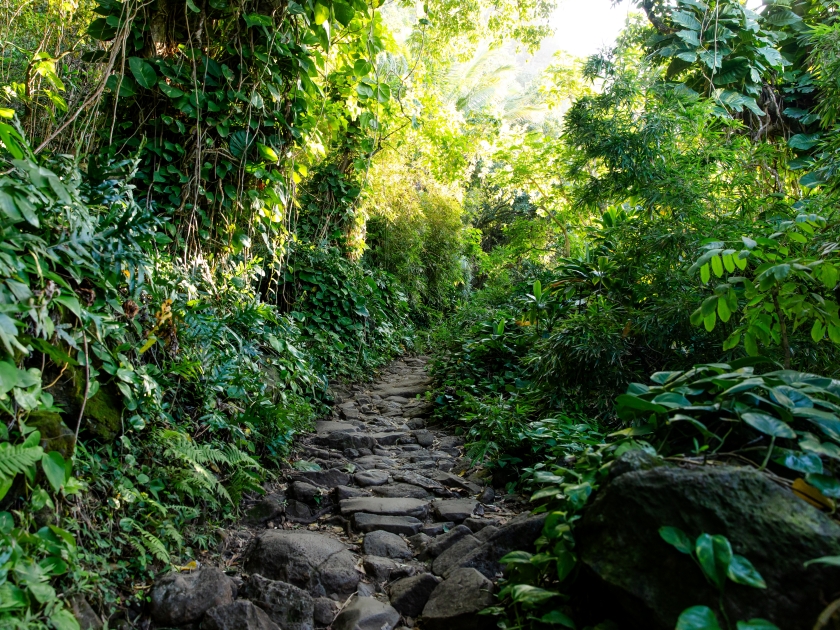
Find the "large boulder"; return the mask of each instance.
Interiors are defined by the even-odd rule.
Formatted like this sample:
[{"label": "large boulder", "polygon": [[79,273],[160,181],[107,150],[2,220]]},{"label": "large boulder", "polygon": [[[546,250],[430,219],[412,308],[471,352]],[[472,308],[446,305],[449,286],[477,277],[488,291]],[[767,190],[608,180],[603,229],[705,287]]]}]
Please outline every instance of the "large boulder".
[{"label": "large boulder", "polygon": [[208,610],[201,624],[201,630],[282,630],[279,626],[273,622],[265,612],[247,600],[238,600],[233,603],[220,606]]},{"label": "large boulder", "polygon": [[426,630],[451,630],[455,627],[459,630],[489,630],[496,627],[496,619],[491,616],[481,615],[477,613],[493,604],[493,583],[473,568],[462,568],[456,570],[433,590],[422,612],[422,627]]},{"label": "large boulder", "polygon": [[258,574],[251,576],[244,589],[243,596],[251,601],[268,614],[271,620],[284,630],[313,630],[314,626],[313,616],[314,612],[314,605],[312,596],[304,590],[284,582],[267,579]]},{"label": "large boulder", "polygon": [[233,603],[236,595],[236,584],[219,569],[214,567],[206,567],[191,573],[171,573],[159,579],[151,590],[151,615],[158,624],[178,626],[196,622],[211,608]]},{"label": "large boulder", "polygon": [[466,535],[436,558],[432,566],[434,573],[448,578],[452,571],[461,568],[474,568],[491,580],[504,569],[499,560],[509,553],[516,550],[533,551],[535,542],[541,533],[545,519],[545,514],[537,515],[521,514],[499,529],[488,527],[473,535]]},{"label": "large boulder", "polygon": [[400,618],[400,614],[392,607],[371,597],[355,597],[341,612],[332,624],[333,630],[393,630]]},{"label": "large boulder", "polygon": [[268,530],[255,537],[246,554],[244,567],[247,572],[275,580],[279,580],[309,591],[315,597],[335,594],[346,597],[355,591],[360,577],[355,567],[355,559],[342,543],[325,535],[312,532],[289,530]]},{"label": "large boulder", "polygon": [[692,559],[662,540],[657,530],[664,525],[680,528],[694,540],[701,533],[727,536],[736,554],[746,557],[768,582],[765,590],[728,582],[723,600],[730,620],[766,618],[785,630],[811,629],[826,603],[840,597],[840,568],[821,565],[803,566],[806,561],[819,557],[840,555],[840,525],[755,469],[725,466],[686,468],[658,465],[653,460],[628,455],[617,461],[612,479],[598,494],[575,529],[576,547],[585,569],[579,583],[581,610],[596,602],[602,619],[607,615],[631,628],[672,629],[680,613],[690,606],[705,605],[717,610],[718,596]]}]

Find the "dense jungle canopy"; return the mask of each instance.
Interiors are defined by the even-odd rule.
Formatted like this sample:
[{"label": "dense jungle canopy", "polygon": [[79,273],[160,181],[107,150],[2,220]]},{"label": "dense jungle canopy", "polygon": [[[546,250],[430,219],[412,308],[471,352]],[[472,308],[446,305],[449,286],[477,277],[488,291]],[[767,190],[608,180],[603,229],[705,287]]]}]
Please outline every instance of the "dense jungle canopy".
[{"label": "dense jungle canopy", "polygon": [[[677,628],[681,630],[840,628],[840,180],[840,4],[835,0],[615,0],[631,12],[615,43],[586,58],[540,50],[570,0],[0,0],[0,628],[150,628],[151,585],[162,574],[206,564],[249,497],[259,496],[285,469],[319,469],[294,453],[295,441],[335,407],[335,384],[369,381],[396,356],[430,356],[432,421],[465,440],[463,456],[508,496],[522,496],[546,522],[534,546],[507,554],[497,593],[475,628]],[[661,516],[676,504],[680,519]]]}]

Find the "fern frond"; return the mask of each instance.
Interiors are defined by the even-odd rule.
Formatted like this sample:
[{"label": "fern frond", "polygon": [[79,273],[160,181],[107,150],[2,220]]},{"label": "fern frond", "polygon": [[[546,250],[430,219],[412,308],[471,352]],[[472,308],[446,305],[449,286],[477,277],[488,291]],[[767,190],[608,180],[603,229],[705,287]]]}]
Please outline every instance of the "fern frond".
[{"label": "fern frond", "polygon": [[39,461],[43,454],[43,450],[40,446],[30,447],[25,447],[22,445],[12,445],[7,442],[0,444],[0,479],[13,479],[16,475],[24,472]]},{"label": "fern frond", "polygon": [[252,468],[259,469],[260,467],[259,463],[246,453],[230,444],[224,447],[225,454],[230,466],[244,466]]},{"label": "fern frond", "polygon": [[184,538],[175,526],[170,522],[169,522],[164,525],[164,529],[169,538],[175,542],[179,547],[183,544]]},{"label": "fern frond", "polygon": [[142,544],[141,539],[132,536],[128,538],[129,543],[138,553],[139,558],[141,566],[145,568],[147,561],[147,553],[145,548]]},{"label": "fern frond", "polygon": [[171,562],[169,553],[162,541],[146,530],[140,529],[142,540],[144,545],[154,557],[160,561],[168,564]]}]

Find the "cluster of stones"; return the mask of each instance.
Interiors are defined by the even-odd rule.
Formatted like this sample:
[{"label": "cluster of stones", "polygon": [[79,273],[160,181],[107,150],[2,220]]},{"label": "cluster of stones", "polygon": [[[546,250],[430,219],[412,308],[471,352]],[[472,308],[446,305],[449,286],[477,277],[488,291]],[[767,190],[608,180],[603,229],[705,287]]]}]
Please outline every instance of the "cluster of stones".
[{"label": "cluster of stones", "polygon": [[493,603],[494,583],[502,574],[501,558],[512,550],[531,548],[543,527],[543,517],[514,513],[463,456],[462,439],[425,427],[431,404],[419,396],[430,388],[423,358],[399,360],[390,366],[382,379],[367,389],[355,385],[351,391],[337,391],[333,418],[317,422],[316,433],[302,440],[299,453],[318,469],[290,471],[286,485],[253,506],[246,517],[249,526],[256,529],[234,577],[212,566],[188,573],[171,574],[158,581],[152,591],[152,616],[159,628],[190,625],[207,630],[315,630],[390,630],[404,628],[477,630],[496,627],[494,617],[478,614]]}]

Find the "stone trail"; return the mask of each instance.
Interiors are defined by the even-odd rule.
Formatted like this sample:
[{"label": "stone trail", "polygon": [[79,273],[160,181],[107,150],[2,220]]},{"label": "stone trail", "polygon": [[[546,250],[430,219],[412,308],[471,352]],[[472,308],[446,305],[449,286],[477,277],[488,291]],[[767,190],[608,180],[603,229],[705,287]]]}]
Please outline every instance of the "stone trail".
[{"label": "stone trail", "polygon": [[425,371],[426,357],[395,360],[375,383],[334,390],[335,404],[331,417],[317,421],[315,433],[305,436],[298,445],[298,469],[285,471],[285,481],[251,505],[241,526],[226,533],[222,567],[203,566],[191,573],[170,575],[158,580],[152,590],[152,616],[157,628],[185,626],[202,629],[259,630],[392,630],[418,627],[422,630],[480,630],[495,628],[495,618],[477,614],[493,602],[494,583],[503,574],[499,560],[512,550],[532,548],[543,527],[543,517],[529,515],[526,505],[495,492],[484,469],[474,467],[464,456],[462,439],[426,423],[433,404],[421,397],[432,385]]}]

